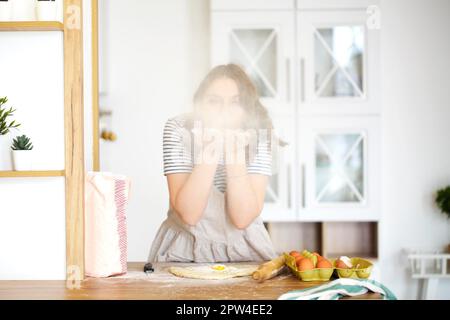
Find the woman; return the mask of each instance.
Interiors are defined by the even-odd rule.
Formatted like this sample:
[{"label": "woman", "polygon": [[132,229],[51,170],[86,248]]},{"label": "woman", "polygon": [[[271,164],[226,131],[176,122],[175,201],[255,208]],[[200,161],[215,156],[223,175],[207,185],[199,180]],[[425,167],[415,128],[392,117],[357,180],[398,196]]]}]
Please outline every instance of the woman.
[{"label": "woman", "polygon": [[260,217],[263,206],[268,179],[271,174],[271,147],[273,143],[271,136],[272,123],[265,108],[261,104],[255,87],[245,73],[239,66],[231,64],[219,66],[213,69],[202,82],[194,97],[194,111],[168,120],[164,130],[164,173],[167,178],[170,200],[170,207],[167,218],[162,224],[153,242],[149,257],[149,262],[177,261],[182,262],[219,262],[260,261],[272,259],[276,256],[270,239]]}]

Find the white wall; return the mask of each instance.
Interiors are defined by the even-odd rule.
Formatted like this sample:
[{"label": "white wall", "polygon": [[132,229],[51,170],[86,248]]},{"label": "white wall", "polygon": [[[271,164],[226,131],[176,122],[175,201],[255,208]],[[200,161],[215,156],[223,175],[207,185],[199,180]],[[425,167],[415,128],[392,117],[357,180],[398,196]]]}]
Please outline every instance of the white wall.
[{"label": "white wall", "polygon": [[119,0],[100,1],[100,58],[101,68],[100,75],[101,107],[113,110],[113,118],[105,120],[106,126],[118,135],[118,140],[113,143],[101,143],[101,170],[129,175],[132,180],[128,218],[129,261],[146,261],[150,246],[157,229],[165,217],[168,207],[168,196],[162,161],[162,134],[165,121],[170,117],[190,110],[191,91],[202,72],[193,69],[193,65],[198,61],[209,64],[204,55],[205,50],[199,49],[200,55],[191,48],[195,46],[207,46],[207,34],[195,42],[189,42],[189,31],[194,28],[201,29],[208,21],[207,15],[200,16],[201,20],[191,18],[188,0],[145,1],[139,0],[123,1]]},{"label": "white wall", "polygon": [[64,178],[6,179],[0,179],[0,270],[0,280],[65,280],[65,206],[64,201],[65,197]]},{"label": "white wall", "polygon": [[[20,131],[14,131],[6,137],[0,137],[0,159],[2,170],[11,170],[10,151],[11,140],[17,135],[24,134],[30,136],[34,145],[34,170],[64,170],[64,112],[63,77],[63,40],[61,32],[0,32],[0,96],[8,96],[10,103],[17,111],[14,118],[21,124]],[[57,178],[42,178],[0,179],[0,280],[9,279],[65,279],[65,231],[64,178]]]},{"label": "white wall", "polygon": [[[450,242],[449,234],[450,224],[443,214],[439,214],[433,203],[434,191],[438,188],[450,184],[450,150],[449,146],[450,130],[450,38],[448,34],[450,27],[450,2],[446,0],[427,1],[423,0],[383,0],[381,4],[381,30],[383,117],[383,197],[382,224],[380,230],[382,280],[401,298],[416,298],[417,282],[410,279],[401,250],[409,248],[427,249],[436,248],[440,249]],[[450,279],[440,283],[438,298],[450,299]]]}]

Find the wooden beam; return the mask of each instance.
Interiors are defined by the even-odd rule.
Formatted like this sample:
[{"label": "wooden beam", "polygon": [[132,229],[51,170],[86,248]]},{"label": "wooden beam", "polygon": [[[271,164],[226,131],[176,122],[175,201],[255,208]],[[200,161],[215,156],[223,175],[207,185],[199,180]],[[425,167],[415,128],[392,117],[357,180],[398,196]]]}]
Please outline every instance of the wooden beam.
[{"label": "wooden beam", "polygon": [[63,24],[57,21],[15,21],[13,22],[0,22],[0,31],[63,31],[64,27]]},{"label": "wooden beam", "polygon": [[85,181],[84,158],[84,121],[83,98],[83,49],[82,0],[64,0],[64,93],[65,143],[65,167],[66,177],[65,181],[66,207],[66,256],[67,278],[73,280],[84,280],[84,185]]},{"label": "wooden beam", "polygon": [[47,171],[0,171],[0,178],[24,178],[43,177],[61,177],[65,176],[65,174],[64,170],[49,170]]},{"label": "wooden beam", "polygon": [[99,65],[98,32],[98,0],[92,0],[92,68],[92,104],[93,108],[92,112],[93,128],[93,171],[100,171],[100,165],[99,144],[100,140],[99,127]]}]

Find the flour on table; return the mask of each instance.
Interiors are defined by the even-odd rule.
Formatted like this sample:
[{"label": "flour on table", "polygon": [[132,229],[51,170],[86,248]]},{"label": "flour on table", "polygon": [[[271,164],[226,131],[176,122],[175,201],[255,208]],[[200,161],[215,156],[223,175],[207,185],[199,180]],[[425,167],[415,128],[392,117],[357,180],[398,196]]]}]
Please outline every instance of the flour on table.
[{"label": "flour on table", "polygon": [[244,265],[234,266],[218,265],[216,264],[214,265],[191,266],[185,267],[170,267],[169,272],[175,275],[180,277],[196,279],[215,280],[220,280],[233,278],[238,277],[242,277],[249,276],[259,267],[254,265]]}]

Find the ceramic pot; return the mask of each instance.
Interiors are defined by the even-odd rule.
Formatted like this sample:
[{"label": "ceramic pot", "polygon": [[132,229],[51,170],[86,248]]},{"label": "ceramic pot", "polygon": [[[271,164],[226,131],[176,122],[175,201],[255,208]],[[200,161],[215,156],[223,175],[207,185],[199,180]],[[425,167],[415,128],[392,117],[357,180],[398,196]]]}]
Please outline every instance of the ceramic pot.
[{"label": "ceramic pot", "polygon": [[33,151],[31,150],[12,150],[13,162],[13,169],[16,171],[32,171],[33,167]]}]

